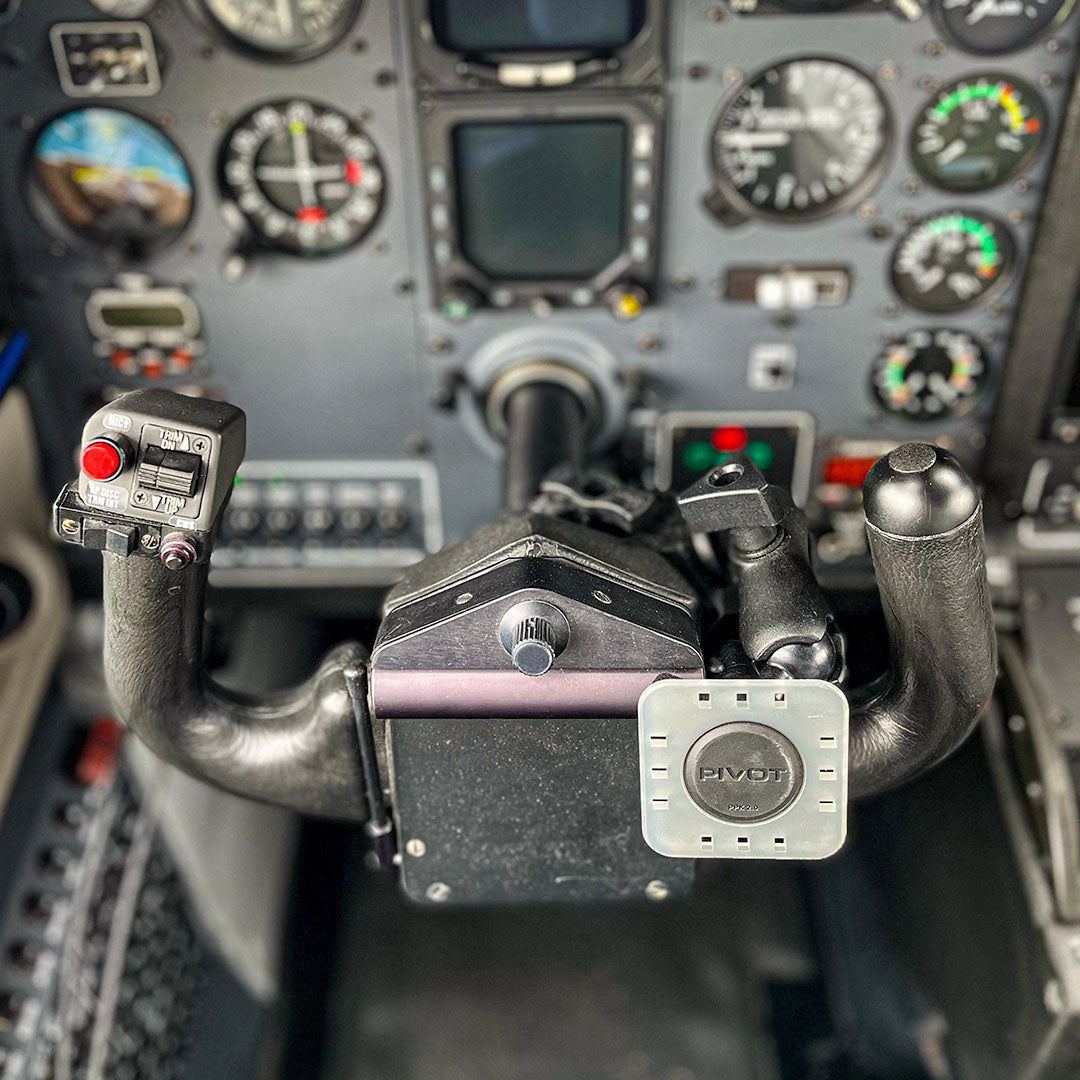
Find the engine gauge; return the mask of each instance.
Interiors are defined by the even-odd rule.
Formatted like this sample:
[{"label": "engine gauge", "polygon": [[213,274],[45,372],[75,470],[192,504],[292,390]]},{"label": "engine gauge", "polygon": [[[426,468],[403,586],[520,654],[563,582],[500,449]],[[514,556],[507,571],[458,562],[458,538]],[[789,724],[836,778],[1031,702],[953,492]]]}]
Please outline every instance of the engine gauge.
[{"label": "engine gauge", "polygon": [[1010,277],[1015,263],[1016,247],[1008,228],[1001,222],[981,212],[962,210],[948,210],[927,216],[913,224],[900,240],[893,254],[891,271],[894,287],[904,301],[915,308],[934,313],[950,313],[968,307],[1002,287]]},{"label": "engine gauge", "polygon": [[924,109],[912,133],[911,152],[916,167],[932,183],[947,190],[961,192],[983,191],[1003,183],[1012,177],[1029,163],[1041,146],[1047,126],[1047,110],[1036,90],[1027,83],[1003,74],[983,74],[954,82],[940,91]]},{"label": "engine gauge", "polygon": [[193,186],[189,172],[176,146],[151,123],[131,113],[113,108],[82,108],[58,116],[44,128],[34,144],[32,195],[46,222],[62,234],[73,234],[97,247],[114,250],[129,258],[140,259],[174,241],[185,228],[192,210]]},{"label": "engine gauge", "polygon": [[221,170],[224,188],[247,220],[259,240],[267,246],[297,254],[318,255],[334,253],[357,243],[371,228],[381,208],[384,191],[384,174],[374,145],[357,124],[340,112],[303,99],[262,105],[241,119],[227,137],[222,150]]},{"label": "engine gauge", "polygon": [[360,0],[201,0],[211,21],[229,37],[244,47],[270,59],[301,61],[328,50],[345,34],[354,21],[360,6]]},{"label": "engine gauge", "polygon": [[723,106],[713,132],[712,156],[719,193],[736,211],[786,221],[810,221],[837,211],[864,197],[881,176],[892,136],[888,105],[874,81],[851,65],[831,59],[801,58],[773,65],[741,84]]},{"label": "engine gauge", "polygon": [[973,53],[988,55],[1017,51],[1031,44],[1040,36],[1064,20],[1071,10],[1076,0],[968,0],[936,0],[935,11],[939,21],[947,33],[961,48]]},{"label": "engine gauge", "polygon": [[973,337],[960,329],[917,329],[888,343],[872,367],[871,382],[878,401],[887,410],[916,420],[929,420],[960,414],[972,406],[985,381],[987,366],[984,349]]}]

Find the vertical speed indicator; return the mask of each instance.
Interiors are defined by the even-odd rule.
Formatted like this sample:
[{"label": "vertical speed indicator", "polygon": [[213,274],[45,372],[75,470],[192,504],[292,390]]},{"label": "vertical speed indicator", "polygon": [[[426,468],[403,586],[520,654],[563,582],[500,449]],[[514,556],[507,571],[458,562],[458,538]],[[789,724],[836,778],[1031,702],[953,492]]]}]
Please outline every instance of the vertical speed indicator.
[{"label": "vertical speed indicator", "polygon": [[738,216],[756,215],[791,222],[811,220],[831,214],[863,198],[881,177],[891,140],[891,124],[888,106],[874,79],[845,62],[822,58],[799,58],[772,65],[741,84],[722,107],[712,136],[712,157],[718,194]]}]

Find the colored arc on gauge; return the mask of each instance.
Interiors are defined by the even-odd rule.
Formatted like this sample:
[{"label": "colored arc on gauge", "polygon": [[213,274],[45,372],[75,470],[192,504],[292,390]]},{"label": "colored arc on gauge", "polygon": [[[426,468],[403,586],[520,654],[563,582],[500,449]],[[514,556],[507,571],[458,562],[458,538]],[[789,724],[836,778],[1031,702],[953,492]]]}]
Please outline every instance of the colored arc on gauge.
[{"label": "colored arc on gauge", "polygon": [[961,85],[937,104],[932,112],[940,119],[945,120],[953,110],[969,101],[984,99],[993,104],[998,105],[1004,110],[1010,121],[1009,126],[1012,131],[1034,133],[1040,130],[1041,124],[1037,118],[1025,116],[1020,100],[1011,84],[999,83],[995,85],[976,84],[972,85]]},{"label": "colored arc on gauge", "polygon": [[1048,118],[1046,104],[1033,86],[1007,73],[989,72],[972,74],[941,89],[938,96],[927,103],[912,131],[911,150],[914,163],[921,173],[939,187],[956,192],[977,192],[999,186],[1028,166],[1042,145]]},{"label": "colored arc on gauge", "polygon": [[872,386],[879,403],[887,410],[909,419],[932,420],[961,412],[971,407],[985,380],[987,367],[986,356],[979,342],[964,331],[947,328],[922,328],[911,331],[905,336],[887,343],[872,369]]},{"label": "colored arc on gauge", "polygon": [[935,237],[950,233],[959,233],[977,242],[980,255],[975,271],[979,276],[988,279],[997,276],[1000,258],[996,239],[993,230],[986,223],[964,215],[957,214],[938,217],[928,222],[925,228],[929,236]]}]

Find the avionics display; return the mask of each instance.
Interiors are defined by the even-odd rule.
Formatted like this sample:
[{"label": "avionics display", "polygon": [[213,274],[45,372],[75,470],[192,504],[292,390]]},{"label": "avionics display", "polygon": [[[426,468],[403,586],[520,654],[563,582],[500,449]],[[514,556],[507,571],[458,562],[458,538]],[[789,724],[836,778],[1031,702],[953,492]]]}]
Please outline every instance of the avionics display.
[{"label": "avionics display", "polygon": [[474,123],[458,125],[453,134],[454,167],[458,196],[459,242],[462,254],[476,267],[492,278],[592,278],[617,258],[625,244],[624,181],[627,165],[627,130],[621,120],[582,120],[566,122],[514,123]]},{"label": "avionics display", "polygon": [[553,109],[549,95],[540,92],[460,97],[420,113],[430,263],[436,306],[453,321],[468,318],[476,307],[532,308],[609,306],[618,318],[633,318],[650,299],[655,278],[663,138],[661,116],[664,101],[656,95],[562,95]]},{"label": "avionics display", "polygon": [[150,307],[138,305],[129,307],[101,307],[100,316],[105,325],[111,328],[142,327],[181,327],[185,325],[185,314],[181,309],[174,307]]},{"label": "avionics display", "polygon": [[430,17],[435,39],[442,48],[468,54],[483,54],[555,50],[609,51],[626,45],[640,32],[645,20],[645,0],[510,0],[494,5],[488,0],[431,0]]},{"label": "avionics display", "polygon": [[593,85],[606,88],[621,86],[657,86],[663,82],[665,28],[668,8],[666,0],[424,0],[401,0],[408,26],[418,86],[425,91],[475,92],[499,85],[521,90]]}]

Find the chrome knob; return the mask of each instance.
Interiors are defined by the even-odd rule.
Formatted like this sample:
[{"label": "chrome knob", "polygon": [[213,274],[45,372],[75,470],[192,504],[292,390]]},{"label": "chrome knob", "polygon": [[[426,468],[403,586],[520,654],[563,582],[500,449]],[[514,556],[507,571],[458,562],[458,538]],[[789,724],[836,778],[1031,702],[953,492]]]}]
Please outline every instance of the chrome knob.
[{"label": "chrome knob", "polygon": [[539,676],[550,670],[556,659],[565,649],[569,641],[569,624],[563,612],[553,605],[542,601],[526,601],[509,608],[500,623],[500,640],[516,669],[524,675]]}]

